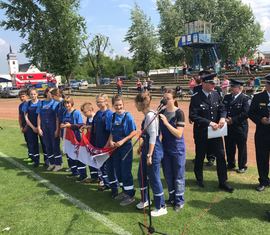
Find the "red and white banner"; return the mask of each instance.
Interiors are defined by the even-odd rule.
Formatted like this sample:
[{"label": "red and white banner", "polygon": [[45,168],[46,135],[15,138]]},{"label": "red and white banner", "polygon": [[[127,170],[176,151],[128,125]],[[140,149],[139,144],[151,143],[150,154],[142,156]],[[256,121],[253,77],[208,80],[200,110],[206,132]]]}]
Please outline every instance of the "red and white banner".
[{"label": "red and white banner", "polygon": [[65,128],[64,134],[63,147],[63,152],[68,155],[71,159],[76,160],[78,160],[83,163],[99,169],[110,156],[113,150],[112,148],[97,148],[91,145],[89,139],[90,134],[88,131],[86,134],[82,133],[81,140],[82,141],[78,142],[74,133],[70,128]]}]

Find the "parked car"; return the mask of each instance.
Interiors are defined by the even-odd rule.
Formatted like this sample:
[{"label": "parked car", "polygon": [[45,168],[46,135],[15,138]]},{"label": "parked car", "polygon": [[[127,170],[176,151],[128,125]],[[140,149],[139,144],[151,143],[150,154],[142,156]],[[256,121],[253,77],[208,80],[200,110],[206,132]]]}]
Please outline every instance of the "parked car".
[{"label": "parked car", "polygon": [[109,85],[111,83],[111,79],[109,78],[100,78],[100,84],[103,85]]},{"label": "parked car", "polygon": [[80,81],[79,81],[73,80],[75,81],[70,81],[70,87],[73,89],[79,89],[80,85]]},{"label": "parked car", "polygon": [[3,88],[0,94],[2,98],[14,98],[19,96],[19,93],[20,89],[11,87],[6,87],[4,88]]}]

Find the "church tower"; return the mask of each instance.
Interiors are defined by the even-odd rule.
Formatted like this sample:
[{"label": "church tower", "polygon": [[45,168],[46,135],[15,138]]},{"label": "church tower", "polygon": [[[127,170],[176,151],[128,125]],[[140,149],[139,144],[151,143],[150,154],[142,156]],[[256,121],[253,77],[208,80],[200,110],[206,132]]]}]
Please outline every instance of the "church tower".
[{"label": "church tower", "polygon": [[7,57],[9,68],[9,74],[12,75],[13,75],[19,72],[19,66],[17,58],[17,55],[16,54],[12,52],[12,49],[10,45],[10,51],[8,55],[7,53]]}]

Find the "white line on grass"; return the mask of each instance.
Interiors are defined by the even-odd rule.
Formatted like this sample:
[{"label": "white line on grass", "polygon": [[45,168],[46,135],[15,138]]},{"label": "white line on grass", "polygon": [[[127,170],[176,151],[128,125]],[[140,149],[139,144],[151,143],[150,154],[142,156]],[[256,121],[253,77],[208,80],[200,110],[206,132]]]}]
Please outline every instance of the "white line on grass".
[{"label": "white line on grass", "polygon": [[131,233],[126,231],[121,227],[105,217],[105,216],[95,211],[84,203],[73,197],[55,185],[51,183],[47,180],[43,178],[28,168],[18,162],[7,155],[1,152],[0,151],[0,156],[2,157],[10,163],[12,164],[26,173],[36,180],[55,192],[59,195],[64,198],[77,207],[81,209],[95,219],[104,225],[109,228],[115,233],[121,235],[131,235]]}]

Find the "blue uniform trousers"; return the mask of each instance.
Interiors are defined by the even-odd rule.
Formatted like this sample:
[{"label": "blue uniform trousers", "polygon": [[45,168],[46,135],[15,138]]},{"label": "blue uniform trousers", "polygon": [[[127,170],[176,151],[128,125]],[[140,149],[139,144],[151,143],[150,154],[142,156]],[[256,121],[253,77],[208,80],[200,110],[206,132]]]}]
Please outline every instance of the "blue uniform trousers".
[{"label": "blue uniform trousers", "polygon": [[54,159],[55,163],[53,164],[57,165],[61,165],[62,163],[62,156],[60,148],[60,137],[57,137],[53,140],[55,141],[54,146]]},{"label": "blue uniform trousers", "polygon": [[129,143],[122,146],[116,150],[115,151],[110,158],[110,161],[108,161],[107,160],[110,171],[109,175],[110,185],[113,194],[119,193],[118,192],[118,187],[121,186],[125,194],[130,195],[128,196],[133,197],[135,194],[132,172],[133,151],[130,151],[130,152],[125,159],[123,159],[128,151],[132,147],[131,143]]},{"label": "blue uniform trousers", "polygon": [[86,177],[87,179],[86,165],[83,163],[79,161],[77,161],[77,169],[80,177],[78,178],[81,180],[85,179]]},{"label": "blue uniform trousers", "polygon": [[28,153],[29,157],[33,160],[34,163],[38,165],[40,160],[39,149],[38,134],[33,131],[32,128],[28,127],[27,130],[26,134],[27,138]]},{"label": "blue uniform trousers", "polygon": [[139,169],[138,172],[138,176],[139,184],[141,192],[141,201],[145,202],[148,200],[147,187],[147,177],[148,177],[150,185],[152,189],[154,196],[154,201],[155,207],[156,209],[160,209],[161,207],[165,206],[165,202],[163,189],[160,176],[160,164],[163,157],[163,153],[159,151],[154,151],[154,153],[152,157],[152,165],[148,166],[147,165],[147,158],[146,154],[142,154],[140,161]]},{"label": "blue uniform trousers", "polygon": [[169,201],[174,203],[176,205],[183,205],[184,203],[185,180],[185,161],[186,163],[185,155],[185,151],[181,152],[173,153],[169,151],[164,151],[164,157],[162,161],[162,165],[163,171],[168,188],[169,194]]},{"label": "blue uniform trousers", "polygon": [[42,126],[43,135],[43,139],[46,149],[48,160],[50,165],[54,165],[55,163],[54,153],[55,151],[55,128],[53,128],[49,126],[45,125],[46,126]]},{"label": "blue uniform trousers", "polygon": [[90,178],[93,179],[98,179],[99,177],[99,170],[98,169],[91,166],[89,166],[90,174]]}]

